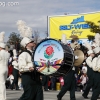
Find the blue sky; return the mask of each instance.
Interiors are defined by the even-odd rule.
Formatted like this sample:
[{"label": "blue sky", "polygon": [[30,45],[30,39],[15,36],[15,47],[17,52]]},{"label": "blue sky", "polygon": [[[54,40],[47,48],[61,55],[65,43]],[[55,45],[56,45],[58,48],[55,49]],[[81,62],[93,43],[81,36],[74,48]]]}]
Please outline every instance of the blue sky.
[{"label": "blue sky", "polygon": [[[58,15],[64,15],[66,13],[70,15],[71,14],[85,13],[90,12],[100,11],[100,0],[14,0],[10,1],[6,0],[0,0],[0,32],[3,31],[5,31],[5,41],[7,41],[9,34],[13,32],[19,33],[17,29],[17,25],[16,24],[17,20],[24,20],[27,24],[28,26],[32,27],[34,33],[34,30],[38,30],[41,35],[47,31],[47,16]],[[14,6],[11,6],[12,5]]]}]

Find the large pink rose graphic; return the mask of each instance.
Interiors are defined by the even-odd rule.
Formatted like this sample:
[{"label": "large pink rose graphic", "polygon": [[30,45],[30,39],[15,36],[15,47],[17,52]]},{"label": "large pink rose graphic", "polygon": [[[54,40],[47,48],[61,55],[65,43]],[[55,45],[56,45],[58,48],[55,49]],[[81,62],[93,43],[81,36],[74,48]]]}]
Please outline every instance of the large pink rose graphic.
[{"label": "large pink rose graphic", "polygon": [[54,51],[52,46],[48,46],[46,49],[46,54],[48,54],[50,56]]}]

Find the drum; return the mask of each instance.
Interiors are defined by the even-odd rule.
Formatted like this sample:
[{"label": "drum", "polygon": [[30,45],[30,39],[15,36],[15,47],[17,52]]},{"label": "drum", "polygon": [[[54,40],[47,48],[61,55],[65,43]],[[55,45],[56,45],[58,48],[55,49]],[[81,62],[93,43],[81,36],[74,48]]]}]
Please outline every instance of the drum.
[{"label": "drum", "polygon": [[34,58],[34,65],[36,68],[41,74],[48,75],[58,76],[59,78],[59,76],[67,74],[72,68],[73,67],[74,57],[73,50],[69,47],[71,46],[65,45],[59,41],[58,41],[54,39],[48,38],[50,39],[45,39],[40,42],[36,47],[34,51],[33,60]]}]

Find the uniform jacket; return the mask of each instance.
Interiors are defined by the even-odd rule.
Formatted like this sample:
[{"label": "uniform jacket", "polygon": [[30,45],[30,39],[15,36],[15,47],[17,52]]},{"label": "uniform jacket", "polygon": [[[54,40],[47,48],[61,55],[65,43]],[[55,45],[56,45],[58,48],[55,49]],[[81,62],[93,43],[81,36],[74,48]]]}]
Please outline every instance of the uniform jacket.
[{"label": "uniform jacket", "polygon": [[92,61],[92,57],[90,55],[86,60],[87,65],[91,68],[94,70],[92,71],[98,71],[97,62],[98,57],[95,57]]},{"label": "uniform jacket", "polygon": [[[32,59],[31,55],[27,52],[23,52],[19,55],[18,60],[18,64],[20,73],[21,72],[29,72],[29,68],[32,67],[34,67],[32,60]],[[28,50],[31,52],[33,51]]]},{"label": "uniform jacket", "polygon": [[100,72],[100,55],[99,55],[97,60],[97,64],[98,72]]},{"label": "uniform jacket", "polygon": [[0,53],[0,67],[3,67],[2,69],[5,67],[3,66],[7,66],[7,71],[8,69],[8,62],[10,55],[6,50],[1,50]]}]

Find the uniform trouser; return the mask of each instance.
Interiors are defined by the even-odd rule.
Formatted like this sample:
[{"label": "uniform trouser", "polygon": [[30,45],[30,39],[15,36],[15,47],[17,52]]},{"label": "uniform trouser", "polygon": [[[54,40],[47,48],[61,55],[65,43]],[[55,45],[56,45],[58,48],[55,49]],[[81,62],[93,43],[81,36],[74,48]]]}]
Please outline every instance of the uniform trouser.
[{"label": "uniform trouser", "polygon": [[89,79],[87,83],[87,85],[84,91],[83,95],[84,95],[86,98],[88,94],[93,85],[93,79]]},{"label": "uniform trouser", "polygon": [[99,96],[100,92],[100,82],[95,89],[94,87],[93,93],[91,99],[92,100],[97,100]]},{"label": "uniform trouser", "polygon": [[6,90],[5,83],[1,83],[0,81],[0,100],[6,100]]},{"label": "uniform trouser", "polygon": [[[76,100],[76,98],[75,98],[75,78],[74,75],[72,71],[68,73],[68,75],[66,76],[66,78],[63,80],[68,82],[64,82],[64,84],[63,87],[61,88],[61,90],[57,96],[58,98],[62,98],[67,91],[70,91],[70,100]],[[66,79],[66,80],[65,80]]]},{"label": "uniform trouser", "polygon": [[99,81],[100,77],[100,73],[99,72],[95,72],[94,83],[93,87],[93,91],[92,95],[91,100],[97,100],[99,96],[100,92],[100,79]]},{"label": "uniform trouser", "polygon": [[11,86],[13,88],[15,84],[15,86],[16,90],[18,87],[18,83],[19,71],[17,69],[13,68],[13,74],[14,78],[13,82]]},{"label": "uniform trouser", "polygon": [[7,77],[8,72],[7,71],[3,71],[1,72],[0,73],[0,100],[6,100],[6,88],[5,84]]},{"label": "uniform trouser", "polygon": [[92,95],[91,100],[97,100],[99,96],[100,92],[100,86],[99,88],[94,90]]},{"label": "uniform trouser", "polygon": [[49,76],[42,76],[42,86],[44,86],[44,90],[48,90],[48,86]]},{"label": "uniform trouser", "polygon": [[24,92],[20,98],[19,100],[43,100],[43,94],[42,85],[39,83],[38,83],[32,79],[31,72],[25,72],[27,73],[23,73],[21,77],[22,77],[22,83]]}]

